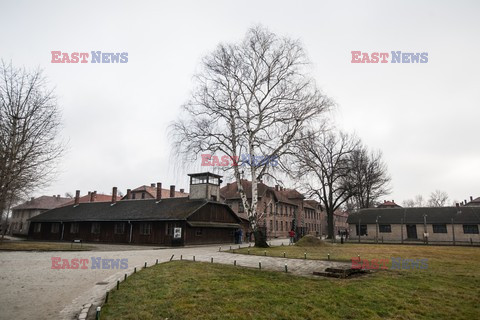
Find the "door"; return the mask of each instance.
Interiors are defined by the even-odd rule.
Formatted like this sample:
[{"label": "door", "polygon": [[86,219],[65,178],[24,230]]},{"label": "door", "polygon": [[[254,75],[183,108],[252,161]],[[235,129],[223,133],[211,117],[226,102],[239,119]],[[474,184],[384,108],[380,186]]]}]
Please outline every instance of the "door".
[{"label": "door", "polygon": [[417,239],[417,232],[416,225],[406,225],[407,233],[407,238],[410,239]]}]

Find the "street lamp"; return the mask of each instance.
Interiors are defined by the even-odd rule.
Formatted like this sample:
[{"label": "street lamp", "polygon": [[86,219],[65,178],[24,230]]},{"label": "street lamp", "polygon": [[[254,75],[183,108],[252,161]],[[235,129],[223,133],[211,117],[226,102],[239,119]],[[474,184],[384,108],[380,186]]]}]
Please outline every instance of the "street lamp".
[{"label": "street lamp", "polygon": [[381,219],[381,216],[377,216],[376,219],[376,243],[378,243],[378,236],[379,230],[379,226],[378,221],[380,217]]},{"label": "street lamp", "polygon": [[425,214],[423,215],[424,221],[424,240],[428,246],[428,235],[427,230],[426,219],[427,215]]}]

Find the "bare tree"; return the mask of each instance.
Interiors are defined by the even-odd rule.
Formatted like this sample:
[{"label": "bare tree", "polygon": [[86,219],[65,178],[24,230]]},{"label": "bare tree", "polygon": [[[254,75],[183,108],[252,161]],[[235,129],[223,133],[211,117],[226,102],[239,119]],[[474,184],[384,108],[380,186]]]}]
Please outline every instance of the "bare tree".
[{"label": "bare tree", "polygon": [[327,214],[328,233],[328,237],[334,239],[334,212],[347,202],[351,197],[355,195],[356,188],[352,179],[352,154],[358,147],[360,143],[358,139],[354,137],[341,132],[325,131],[315,132],[311,131],[306,134],[306,138],[300,141],[297,146],[295,175],[297,179],[301,180],[308,196],[312,196],[318,198],[325,209]]},{"label": "bare tree", "polygon": [[424,207],[426,204],[422,195],[418,194],[412,199],[408,199],[403,201],[402,204],[405,207]]},{"label": "bare tree", "polygon": [[428,205],[432,207],[444,207],[446,204],[449,198],[448,194],[446,192],[439,190],[435,190],[437,191],[432,192],[428,201]]},{"label": "bare tree", "polygon": [[371,152],[363,145],[361,145],[351,153],[351,163],[352,167],[350,172],[352,184],[356,187],[352,200],[356,209],[367,208],[373,207],[379,198],[390,193],[391,191],[389,185],[391,178],[388,176],[387,167],[382,158],[382,153],[379,151],[375,152]]},{"label": "bare tree", "polygon": [[[238,161],[238,165],[232,164],[222,168],[233,173],[244,207],[255,235],[256,246],[266,246],[265,235],[260,233],[258,222],[264,213],[257,209],[258,198],[257,183],[265,175],[271,174],[271,159],[282,163],[282,157],[290,153],[290,146],[301,138],[300,133],[308,124],[316,120],[332,103],[316,87],[315,82],[306,74],[309,63],[302,47],[298,41],[278,36],[261,27],[256,27],[249,30],[244,40],[239,43],[229,44],[220,44],[215,51],[203,59],[200,72],[196,76],[196,85],[191,98],[182,108],[182,116],[171,127],[171,135],[175,154],[188,161],[195,161],[203,151],[227,156]],[[248,165],[246,175],[252,182],[252,198],[249,203],[241,183],[241,176],[244,165]],[[248,155],[250,160],[245,161],[243,155]],[[251,161],[260,157],[264,161]]]},{"label": "bare tree", "polygon": [[408,200],[404,200],[402,203],[402,206],[405,207],[415,207],[415,201],[412,199],[406,199]]},{"label": "bare tree", "polygon": [[48,183],[53,177],[56,161],[63,152],[63,145],[56,142],[60,125],[60,115],[53,92],[46,87],[46,82],[40,70],[31,72],[13,67],[11,63],[7,65],[2,61],[0,68],[0,211],[2,215],[13,200],[22,196],[26,197],[28,193]]}]

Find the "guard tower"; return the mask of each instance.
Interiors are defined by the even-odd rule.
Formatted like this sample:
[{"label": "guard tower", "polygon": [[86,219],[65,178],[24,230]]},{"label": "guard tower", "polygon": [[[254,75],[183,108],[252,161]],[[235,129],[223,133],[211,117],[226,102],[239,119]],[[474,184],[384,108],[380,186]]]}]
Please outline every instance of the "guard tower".
[{"label": "guard tower", "polygon": [[188,175],[190,178],[190,188],[189,199],[205,199],[213,201],[220,201],[220,188],[221,180],[222,176],[208,172],[189,174]]}]

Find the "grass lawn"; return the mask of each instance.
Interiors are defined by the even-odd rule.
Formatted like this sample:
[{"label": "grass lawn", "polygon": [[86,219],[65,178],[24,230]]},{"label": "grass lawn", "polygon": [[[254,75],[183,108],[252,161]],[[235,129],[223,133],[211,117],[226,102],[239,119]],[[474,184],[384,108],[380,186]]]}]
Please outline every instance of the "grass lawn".
[{"label": "grass lawn", "polygon": [[[304,248],[293,246],[267,249],[269,255],[283,255],[284,250],[289,257],[303,257],[305,250],[311,258],[325,258],[327,253],[337,260],[347,260],[360,254],[362,259],[378,259],[394,257],[428,259],[428,270],[383,270],[367,276],[349,279],[314,278],[300,277],[278,272],[262,271],[227,265],[182,261],[176,261],[148,268],[128,278],[118,291],[111,291],[108,304],[103,307],[101,319],[305,319],[477,319],[480,312],[479,296],[480,292],[480,248],[458,247],[436,247],[389,245],[362,245],[346,244]],[[263,249],[250,248],[251,253],[263,254]]]},{"label": "grass lawn", "polygon": [[81,245],[76,243],[72,245],[67,243],[47,242],[21,241],[15,241],[7,240],[0,243],[0,250],[17,251],[87,251],[93,249],[89,246],[85,245],[79,246]]}]

